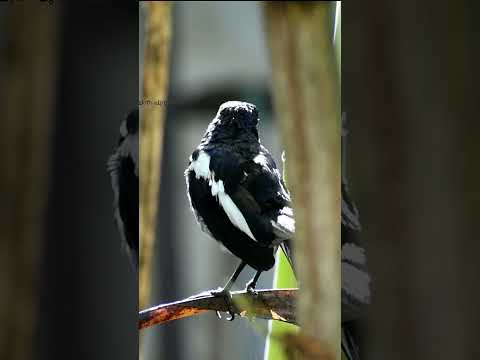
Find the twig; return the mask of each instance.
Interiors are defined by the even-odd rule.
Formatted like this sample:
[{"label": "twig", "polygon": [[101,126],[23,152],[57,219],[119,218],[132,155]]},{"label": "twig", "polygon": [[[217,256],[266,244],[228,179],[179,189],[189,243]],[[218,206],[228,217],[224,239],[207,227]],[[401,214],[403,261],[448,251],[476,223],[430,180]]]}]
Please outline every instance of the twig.
[{"label": "twig", "polygon": [[[232,292],[233,306],[234,313],[243,317],[276,320],[296,324],[295,307],[298,289],[269,289],[267,290],[258,290],[256,294],[252,294],[245,291],[240,291]],[[148,309],[144,310],[139,313],[139,329],[143,329],[154,325],[203,313],[207,311],[217,311],[224,312],[228,311],[228,307],[223,297],[218,295],[212,295],[210,291],[206,291],[183,300],[170,303],[158,305]]]}]

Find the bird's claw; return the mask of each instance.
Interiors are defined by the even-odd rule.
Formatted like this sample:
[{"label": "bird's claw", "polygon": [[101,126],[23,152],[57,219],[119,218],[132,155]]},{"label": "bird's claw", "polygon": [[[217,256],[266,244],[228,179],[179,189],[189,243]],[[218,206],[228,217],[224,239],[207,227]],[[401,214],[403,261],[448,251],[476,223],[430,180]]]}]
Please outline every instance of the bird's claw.
[{"label": "bird's claw", "polygon": [[257,296],[258,294],[259,293],[255,290],[256,286],[256,283],[250,282],[248,282],[246,286],[246,292],[253,296]]},{"label": "bird's claw", "polygon": [[[233,310],[233,306],[231,293],[230,292],[220,288],[219,290],[211,291],[211,294],[215,296],[222,297],[224,300],[228,310],[226,313],[229,314],[224,318],[228,321],[233,321],[235,318],[235,314]],[[216,311],[217,317],[222,320],[222,316],[220,311]]]},{"label": "bird's claw", "polygon": [[258,296],[258,292],[254,289],[256,288],[249,287],[248,286],[246,290],[249,295],[250,293],[250,295],[255,297]]}]

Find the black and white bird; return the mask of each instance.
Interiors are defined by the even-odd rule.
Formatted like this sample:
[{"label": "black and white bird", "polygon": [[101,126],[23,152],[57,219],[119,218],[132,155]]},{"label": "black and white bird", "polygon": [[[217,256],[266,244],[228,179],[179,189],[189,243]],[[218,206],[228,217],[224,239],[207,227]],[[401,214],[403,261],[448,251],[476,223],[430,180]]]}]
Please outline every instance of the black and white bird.
[{"label": "black and white bird", "polygon": [[[223,294],[227,293],[245,266],[249,265],[257,271],[254,278],[247,284],[247,290],[253,290],[261,273],[273,267],[277,248],[281,246],[295,273],[294,260],[291,243],[295,230],[295,224],[290,197],[274,160],[266,148],[261,145],[257,129],[259,120],[256,107],[250,103],[231,101],[221,105],[215,117],[209,125],[199,145],[191,155],[189,165],[185,172],[188,196],[195,216],[203,231],[219,242],[242,261],[223,289]],[[346,173],[342,167],[341,240],[342,252],[342,348],[349,360],[359,360],[359,352],[353,329],[354,321],[363,315],[370,298],[369,289],[370,280],[366,269],[365,251],[359,240],[358,234],[360,227],[357,209],[349,197]],[[346,142],[346,129],[343,130],[342,145]],[[230,311],[230,320],[235,316]]]},{"label": "black and white bird", "polygon": [[293,212],[290,203],[290,197],[274,160],[267,149],[260,144],[257,126],[259,121],[256,106],[246,102],[230,101],[221,105],[215,117],[208,127],[199,145],[190,157],[190,162],[185,172],[188,196],[195,216],[203,231],[221,243],[227,249],[242,261],[224,288],[224,292],[228,292],[244,267],[248,265],[257,271],[254,277],[247,285],[247,290],[253,290],[261,273],[272,268],[275,262],[276,247],[281,246],[287,254],[291,254],[289,242],[294,230]]},{"label": "black and white bird", "polygon": [[107,169],[110,175],[114,199],[114,218],[120,234],[123,245],[134,268],[138,270],[139,240],[139,134],[139,113],[138,108],[128,114],[127,118],[121,123],[120,130],[120,137],[117,148],[114,153],[109,159],[107,163]]},{"label": "black and white bird", "polygon": [[358,211],[350,196],[348,187],[346,151],[347,143],[347,130],[346,117],[345,112],[342,117],[342,169],[341,192],[341,315],[342,321],[341,332],[342,340],[341,338],[342,349],[348,360],[357,360],[361,359],[360,345],[362,336],[365,331],[363,324],[367,308],[370,303],[370,277],[367,267],[367,261],[365,247],[360,237],[360,232],[361,228]]}]

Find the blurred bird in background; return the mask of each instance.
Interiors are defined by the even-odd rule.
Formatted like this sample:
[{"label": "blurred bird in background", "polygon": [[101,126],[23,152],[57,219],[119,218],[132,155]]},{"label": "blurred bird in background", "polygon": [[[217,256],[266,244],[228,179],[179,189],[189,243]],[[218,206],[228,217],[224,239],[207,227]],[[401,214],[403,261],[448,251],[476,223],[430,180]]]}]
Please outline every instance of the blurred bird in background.
[{"label": "blurred bird in background", "polygon": [[120,233],[123,247],[125,248],[133,267],[138,271],[139,239],[139,147],[139,113],[138,108],[128,114],[127,118],[121,123],[120,130],[120,137],[117,148],[114,153],[109,159],[107,163],[107,169],[110,175],[114,198],[114,216],[116,224]]},{"label": "blurred bird in background", "polygon": [[349,360],[357,360],[361,359],[360,343],[363,331],[361,327],[362,319],[370,302],[370,278],[366,264],[366,254],[364,245],[359,236],[361,228],[358,211],[350,196],[348,189],[346,150],[348,130],[347,129],[346,114],[344,113],[342,117],[342,170],[341,193],[341,297],[342,339],[341,343],[343,352]]}]

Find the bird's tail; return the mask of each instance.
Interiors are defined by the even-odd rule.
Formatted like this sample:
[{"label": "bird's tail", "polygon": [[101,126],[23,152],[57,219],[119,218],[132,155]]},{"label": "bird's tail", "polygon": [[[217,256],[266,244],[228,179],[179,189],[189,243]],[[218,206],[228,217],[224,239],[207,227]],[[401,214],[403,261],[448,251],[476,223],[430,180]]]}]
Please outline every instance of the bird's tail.
[{"label": "bird's tail", "polygon": [[280,245],[280,246],[288,261],[296,278],[296,272],[294,260],[293,251],[291,243],[292,239],[288,239],[283,241]]}]

